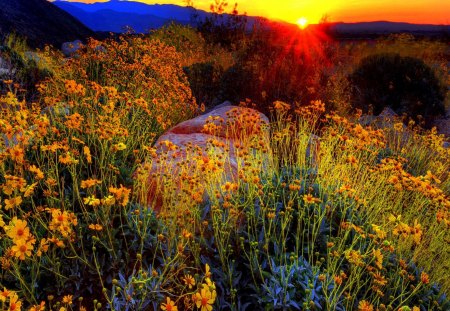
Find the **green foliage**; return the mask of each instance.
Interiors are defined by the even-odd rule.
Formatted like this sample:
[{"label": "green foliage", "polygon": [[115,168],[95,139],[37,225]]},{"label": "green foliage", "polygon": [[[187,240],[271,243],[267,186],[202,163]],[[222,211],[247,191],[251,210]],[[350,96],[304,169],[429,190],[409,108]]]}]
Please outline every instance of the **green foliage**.
[{"label": "green foliage", "polygon": [[11,69],[10,75],[1,77],[4,79],[11,79],[20,84],[20,87],[28,91],[27,95],[29,99],[33,99],[37,94],[36,84],[53,75],[54,73],[46,55],[49,51],[44,51],[44,53],[32,52],[28,46],[25,39],[14,34],[10,34],[5,38],[3,43],[0,47],[0,54],[4,62],[8,63],[8,64]]},{"label": "green foliage", "polygon": [[446,93],[445,87],[437,78],[432,69],[419,59],[411,57],[404,57],[394,53],[386,53],[369,56],[363,59],[358,67],[351,76],[351,80],[354,88],[353,97],[353,102],[356,107],[360,107],[366,112],[372,109],[375,114],[379,114],[385,107],[390,107],[399,114],[405,114],[416,119],[419,114],[429,121],[433,117],[441,115],[445,113],[444,100]]}]

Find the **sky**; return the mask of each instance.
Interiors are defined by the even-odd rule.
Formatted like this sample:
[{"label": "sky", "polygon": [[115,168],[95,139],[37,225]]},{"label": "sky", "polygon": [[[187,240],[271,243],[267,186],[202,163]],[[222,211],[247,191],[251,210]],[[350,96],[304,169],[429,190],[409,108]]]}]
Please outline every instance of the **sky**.
[{"label": "sky", "polygon": [[[450,24],[450,0],[237,0],[238,4],[238,9],[239,13],[245,12],[249,15],[267,17],[273,19],[282,20],[295,23],[300,18],[305,18],[311,23],[317,23],[323,16],[327,16],[329,21],[357,22],[368,21],[378,21],[383,20],[401,22],[419,23],[440,24]],[[182,5],[186,4],[186,0],[133,0],[150,4],[159,3],[168,3]],[[210,5],[214,0],[192,0],[195,7],[200,9],[209,10]],[[73,1],[89,3],[96,2],[104,2],[108,0],[68,0]],[[229,0],[230,10],[236,0]]]}]

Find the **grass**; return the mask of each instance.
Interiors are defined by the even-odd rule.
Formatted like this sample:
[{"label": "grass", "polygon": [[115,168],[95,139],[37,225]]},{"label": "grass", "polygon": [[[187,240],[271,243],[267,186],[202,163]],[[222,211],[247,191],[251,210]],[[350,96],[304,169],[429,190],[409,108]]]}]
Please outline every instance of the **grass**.
[{"label": "grass", "polygon": [[[450,290],[448,278],[449,246],[449,149],[442,148],[443,138],[434,131],[423,132],[411,124],[408,128],[399,122],[379,128],[361,125],[353,119],[326,112],[323,102],[317,101],[305,106],[274,102],[271,124],[255,124],[255,114],[235,115],[231,117],[242,131],[206,125],[208,132],[228,131],[226,138],[211,140],[204,149],[194,146],[186,147],[186,159],[176,158],[179,151],[171,142],[162,142],[167,152],[153,143],[169,127],[196,114],[198,109],[182,69],[182,54],[159,41],[136,36],[101,42],[93,41],[78,56],[66,62],[56,57],[53,75],[39,84],[40,102],[26,102],[12,81],[3,81],[9,92],[1,96],[0,129],[3,137],[0,147],[0,246],[2,272],[0,276],[0,308],[6,310],[22,309],[41,310],[44,305],[51,310],[197,310],[222,309],[243,310],[255,306],[260,309],[345,310],[447,310],[450,305],[445,296]],[[151,178],[158,180],[158,200],[152,195]],[[236,177],[230,179],[231,160],[235,155]]]}]

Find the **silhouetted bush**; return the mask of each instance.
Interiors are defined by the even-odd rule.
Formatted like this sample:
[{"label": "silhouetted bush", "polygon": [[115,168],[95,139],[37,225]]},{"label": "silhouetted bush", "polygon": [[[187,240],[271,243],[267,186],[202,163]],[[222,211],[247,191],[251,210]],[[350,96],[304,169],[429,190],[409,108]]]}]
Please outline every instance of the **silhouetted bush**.
[{"label": "silhouetted bush", "polygon": [[392,53],[385,53],[369,56],[363,59],[358,67],[350,77],[353,84],[353,104],[357,107],[361,108],[366,112],[372,110],[374,114],[380,114],[385,107],[390,106],[397,114],[406,114],[414,119],[421,114],[428,122],[434,117],[445,113],[444,100],[446,91],[444,86],[438,79],[431,68],[424,63],[421,59],[410,57],[403,57],[398,54]]},{"label": "silhouetted bush", "polygon": [[220,79],[223,73],[222,69],[211,62],[205,63],[197,63],[187,67],[184,67],[184,71],[186,74],[193,94],[199,103],[204,103],[208,105],[216,101],[219,93],[220,87]]}]

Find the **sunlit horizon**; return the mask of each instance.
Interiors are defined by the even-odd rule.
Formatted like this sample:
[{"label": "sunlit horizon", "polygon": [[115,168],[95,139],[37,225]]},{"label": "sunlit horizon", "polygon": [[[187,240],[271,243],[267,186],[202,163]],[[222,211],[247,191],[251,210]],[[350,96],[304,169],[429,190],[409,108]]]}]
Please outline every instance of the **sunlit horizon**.
[{"label": "sunlit horizon", "polygon": [[[271,0],[260,0],[258,1],[242,0],[238,2],[238,12],[253,16],[260,16],[275,20],[280,20],[292,23],[297,24],[299,17],[304,17],[311,24],[317,23],[325,17],[327,21],[336,22],[345,22],[349,23],[358,22],[382,21],[403,22],[421,24],[427,24],[450,25],[450,1],[444,2],[440,0],[413,0],[394,3],[390,0],[350,0],[346,1],[338,0],[305,0],[301,1],[291,0],[281,0],[276,3]],[[133,1],[151,4],[173,4],[186,6],[187,0],[133,0]],[[213,0],[192,0],[193,4],[196,8],[208,11]],[[86,3],[105,2],[109,0],[64,0],[70,2],[82,2]],[[231,10],[235,2],[230,1],[228,6]]]}]

